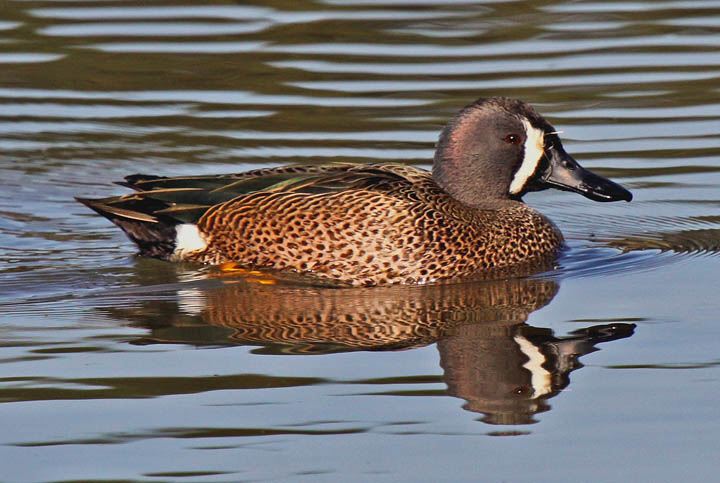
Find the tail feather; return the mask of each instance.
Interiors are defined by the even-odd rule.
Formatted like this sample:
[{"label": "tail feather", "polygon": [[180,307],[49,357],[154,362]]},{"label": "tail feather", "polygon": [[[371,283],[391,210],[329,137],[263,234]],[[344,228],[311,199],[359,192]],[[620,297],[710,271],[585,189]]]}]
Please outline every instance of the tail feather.
[{"label": "tail feather", "polygon": [[166,177],[153,175],[135,174],[133,175],[129,175],[124,178],[124,181],[117,181],[113,183],[115,184],[133,189],[137,191],[142,191],[145,189],[137,185],[139,183],[158,180],[167,179]]},{"label": "tail feather", "polygon": [[131,200],[123,206],[115,206],[111,202],[117,202],[120,198],[95,199],[75,198],[80,202],[120,227],[126,234],[139,248],[139,255],[153,258],[169,259],[175,250],[176,244],[176,221],[168,217],[152,215],[152,211],[148,205],[147,200],[137,200],[143,202],[142,211],[133,209]]},{"label": "tail feather", "polygon": [[[229,182],[212,178],[193,180],[188,184],[186,178],[172,184],[174,179],[151,175],[136,174],[127,177],[117,184],[133,189],[136,193],[121,196],[98,199],[76,198],[80,202],[120,227],[139,248],[139,255],[163,259],[173,259],[177,246],[177,225],[194,224],[217,200],[209,200],[211,190]],[[215,197],[225,202],[232,194]]]}]

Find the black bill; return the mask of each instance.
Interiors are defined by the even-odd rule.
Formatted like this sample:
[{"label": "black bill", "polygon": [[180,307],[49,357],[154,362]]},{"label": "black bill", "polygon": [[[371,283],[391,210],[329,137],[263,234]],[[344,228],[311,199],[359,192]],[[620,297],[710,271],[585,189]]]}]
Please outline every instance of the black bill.
[{"label": "black bill", "polygon": [[528,191],[534,191],[552,188],[579,193],[593,201],[607,202],[624,200],[630,202],[633,196],[630,192],[618,184],[594,173],[584,168],[568,154],[564,150],[561,144],[557,143],[545,150],[545,155],[533,180],[530,184]]}]

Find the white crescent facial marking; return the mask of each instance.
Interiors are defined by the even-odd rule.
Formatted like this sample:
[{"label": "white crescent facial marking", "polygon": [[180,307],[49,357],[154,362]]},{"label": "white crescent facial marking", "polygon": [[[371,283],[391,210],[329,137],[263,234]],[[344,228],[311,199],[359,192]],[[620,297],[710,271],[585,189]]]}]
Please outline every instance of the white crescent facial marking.
[{"label": "white crescent facial marking", "polygon": [[513,338],[522,351],[529,359],[523,366],[526,369],[531,372],[531,384],[534,391],[531,397],[533,399],[552,392],[552,374],[544,368],[542,366],[546,359],[544,355],[540,351],[537,346],[533,344],[524,337],[518,335]]},{"label": "white crescent facial marking", "polygon": [[197,225],[193,224],[180,224],[175,227],[176,231],[176,239],[174,255],[181,256],[189,252],[191,252],[205,249],[207,247],[207,243],[198,229]]},{"label": "white crescent facial marking", "polygon": [[530,178],[534,174],[541,159],[544,153],[544,131],[532,126],[528,120],[521,119],[526,131],[526,139],[524,145],[524,158],[520,167],[513,177],[509,190],[509,194],[517,194],[521,192]]}]

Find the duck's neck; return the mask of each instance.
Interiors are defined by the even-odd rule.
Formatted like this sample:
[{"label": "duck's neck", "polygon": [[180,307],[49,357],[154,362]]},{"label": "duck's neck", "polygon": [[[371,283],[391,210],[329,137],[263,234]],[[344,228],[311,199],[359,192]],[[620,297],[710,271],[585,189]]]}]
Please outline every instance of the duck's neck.
[{"label": "duck's neck", "polygon": [[482,163],[472,155],[456,153],[453,145],[446,145],[438,149],[435,155],[432,175],[435,182],[452,197],[458,201],[473,208],[483,208],[500,203],[506,202],[512,199],[502,183],[492,179],[484,169]]}]

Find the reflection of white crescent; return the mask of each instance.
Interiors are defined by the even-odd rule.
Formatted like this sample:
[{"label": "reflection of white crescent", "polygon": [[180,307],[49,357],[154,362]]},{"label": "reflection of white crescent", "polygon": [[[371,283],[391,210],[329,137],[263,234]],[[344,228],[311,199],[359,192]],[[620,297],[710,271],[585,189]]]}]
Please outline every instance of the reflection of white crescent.
[{"label": "reflection of white crescent", "polygon": [[543,395],[550,393],[552,390],[551,373],[541,366],[547,360],[538,347],[520,335],[515,335],[514,340],[529,360],[522,366],[531,373],[531,384],[534,390],[531,397],[534,399]]}]

